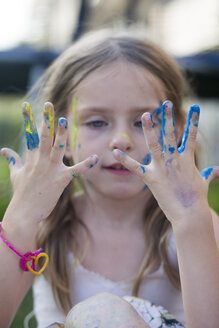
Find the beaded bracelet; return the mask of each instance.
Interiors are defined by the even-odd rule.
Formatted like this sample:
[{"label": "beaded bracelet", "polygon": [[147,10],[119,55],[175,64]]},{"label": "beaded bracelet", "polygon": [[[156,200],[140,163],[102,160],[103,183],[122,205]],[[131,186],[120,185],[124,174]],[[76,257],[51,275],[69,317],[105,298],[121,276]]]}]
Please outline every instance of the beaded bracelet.
[{"label": "beaded bracelet", "polygon": [[[1,232],[1,221],[0,224],[0,236],[4,243],[15,253],[21,258],[20,261],[20,266],[23,271],[29,271],[36,275],[40,275],[45,269],[48,263],[49,259],[48,255],[45,252],[44,253],[42,248],[34,252],[28,252],[23,255],[18,252],[3,236]],[[39,258],[40,258],[43,257],[45,258],[45,261],[42,267],[39,271],[36,271],[36,266],[38,262]],[[31,262],[30,264],[27,262]]]}]

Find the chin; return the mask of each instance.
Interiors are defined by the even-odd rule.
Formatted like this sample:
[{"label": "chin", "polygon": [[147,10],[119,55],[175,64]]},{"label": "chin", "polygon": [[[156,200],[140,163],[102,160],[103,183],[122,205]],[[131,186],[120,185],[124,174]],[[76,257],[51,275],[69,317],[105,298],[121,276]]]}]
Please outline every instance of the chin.
[{"label": "chin", "polygon": [[134,189],[126,186],[119,186],[110,190],[111,189],[104,190],[103,193],[106,197],[117,200],[124,200],[132,198],[140,195],[141,194],[142,194],[143,187],[137,188]]}]

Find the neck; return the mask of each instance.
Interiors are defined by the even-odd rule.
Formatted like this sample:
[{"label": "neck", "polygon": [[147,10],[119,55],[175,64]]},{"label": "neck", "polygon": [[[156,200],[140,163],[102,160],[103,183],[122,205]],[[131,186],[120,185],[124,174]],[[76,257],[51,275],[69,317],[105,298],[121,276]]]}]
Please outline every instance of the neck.
[{"label": "neck", "polygon": [[107,197],[101,194],[94,190],[87,188],[85,192],[81,206],[80,212],[80,216],[85,223],[89,225],[94,225],[98,227],[115,230],[127,228],[130,229],[136,228],[139,229],[143,229],[144,216],[144,212],[147,200],[148,200],[151,192],[147,190],[127,199],[116,199],[111,197]]}]

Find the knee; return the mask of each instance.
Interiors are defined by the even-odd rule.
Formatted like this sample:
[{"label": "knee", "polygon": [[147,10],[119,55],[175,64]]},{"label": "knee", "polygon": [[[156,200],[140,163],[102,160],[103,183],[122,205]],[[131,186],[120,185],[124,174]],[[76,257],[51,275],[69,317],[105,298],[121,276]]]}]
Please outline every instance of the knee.
[{"label": "knee", "polygon": [[135,323],[136,327],[143,328],[148,327],[145,323],[139,316],[131,304],[116,295],[109,293],[104,292],[91,297],[73,307],[67,316],[66,321],[66,328],[72,327],[77,328],[87,328],[96,327],[100,328],[117,327],[123,328],[124,327],[128,328],[130,324]]}]

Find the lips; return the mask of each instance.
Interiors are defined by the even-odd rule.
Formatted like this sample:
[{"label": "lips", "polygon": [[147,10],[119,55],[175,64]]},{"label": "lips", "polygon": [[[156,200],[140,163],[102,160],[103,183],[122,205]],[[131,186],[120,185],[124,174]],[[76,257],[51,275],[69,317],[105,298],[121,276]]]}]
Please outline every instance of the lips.
[{"label": "lips", "polygon": [[104,168],[108,168],[118,170],[127,170],[127,168],[123,166],[123,165],[119,163],[114,163],[116,164],[113,164],[109,166],[108,166]]},{"label": "lips", "polygon": [[119,175],[128,175],[133,173],[130,171],[124,166],[120,163],[114,163],[108,166],[103,166],[103,170],[104,169],[110,173],[116,174]]}]

